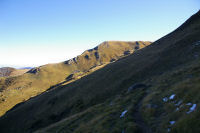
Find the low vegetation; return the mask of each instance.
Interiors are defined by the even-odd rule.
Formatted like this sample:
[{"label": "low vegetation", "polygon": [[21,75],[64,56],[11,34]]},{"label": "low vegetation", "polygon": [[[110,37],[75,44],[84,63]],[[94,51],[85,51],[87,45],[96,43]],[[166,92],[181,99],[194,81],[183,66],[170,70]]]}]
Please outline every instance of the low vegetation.
[{"label": "low vegetation", "polygon": [[[199,110],[200,102],[200,54],[200,11],[193,16],[180,27],[173,32],[160,39],[149,46],[137,51],[130,55],[113,62],[69,84],[59,84],[47,92],[37,96],[15,107],[0,118],[0,132],[13,133],[31,132],[48,133],[60,132],[71,133],[89,133],[93,132],[102,133],[139,133],[144,132],[165,133],[169,132],[176,133],[187,133],[191,132],[196,133],[200,132]],[[86,57],[86,60],[91,59]],[[76,62],[78,59],[74,59]]]},{"label": "low vegetation", "polygon": [[[111,41],[109,42],[104,42],[98,46],[93,49],[88,50],[83,53],[75,58],[60,63],[54,64],[49,64],[35,68],[31,69],[26,73],[22,75],[16,77],[0,78],[0,98],[5,100],[0,102],[0,116],[17,104],[21,102],[25,101],[32,97],[36,96],[52,88],[62,84],[67,84],[84,76],[110,63],[110,60],[114,59],[117,60],[128,55],[124,55],[124,51],[130,51],[129,55],[135,51],[135,47],[136,45],[142,48],[149,45],[151,42],[144,42],[140,41],[136,42],[129,42]],[[73,79],[69,80],[66,78],[70,75],[73,75]],[[14,73],[15,68],[11,73]]]}]

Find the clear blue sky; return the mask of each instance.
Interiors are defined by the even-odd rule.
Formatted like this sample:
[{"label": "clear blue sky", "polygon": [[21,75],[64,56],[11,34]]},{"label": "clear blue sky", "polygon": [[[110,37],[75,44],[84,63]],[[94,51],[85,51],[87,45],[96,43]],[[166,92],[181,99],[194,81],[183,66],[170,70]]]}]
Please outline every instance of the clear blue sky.
[{"label": "clear blue sky", "polygon": [[117,40],[128,41],[145,40],[154,41],[172,31],[200,9],[200,0],[0,0],[0,66],[36,66],[48,63],[60,62],[80,54],[85,50],[94,47],[100,43],[107,40]]}]

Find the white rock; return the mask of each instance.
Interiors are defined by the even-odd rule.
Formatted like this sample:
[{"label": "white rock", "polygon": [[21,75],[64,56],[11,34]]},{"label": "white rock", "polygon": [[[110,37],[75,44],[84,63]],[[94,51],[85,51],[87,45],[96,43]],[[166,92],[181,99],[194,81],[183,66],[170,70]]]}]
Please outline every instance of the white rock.
[{"label": "white rock", "polygon": [[193,103],[188,103],[185,105],[191,106],[192,104]]},{"label": "white rock", "polygon": [[179,102],[174,105],[176,106],[180,106],[182,102],[182,100],[179,101]]},{"label": "white rock", "polygon": [[122,112],[120,116],[120,118],[124,117],[124,116],[127,112],[129,110],[126,110]]},{"label": "white rock", "polygon": [[163,99],[164,102],[167,102],[168,100],[167,96],[166,98],[165,96]]},{"label": "white rock", "polygon": [[173,100],[175,96],[175,94],[173,94],[168,98],[171,100]]},{"label": "white rock", "polygon": [[197,41],[195,44],[196,46],[200,45],[200,41]]},{"label": "white rock", "polygon": [[170,121],[170,125],[176,124],[175,123],[175,121]]},{"label": "white rock", "polygon": [[192,112],[196,109],[196,104],[193,104],[192,108],[191,106],[190,109],[187,113],[188,114]]}]

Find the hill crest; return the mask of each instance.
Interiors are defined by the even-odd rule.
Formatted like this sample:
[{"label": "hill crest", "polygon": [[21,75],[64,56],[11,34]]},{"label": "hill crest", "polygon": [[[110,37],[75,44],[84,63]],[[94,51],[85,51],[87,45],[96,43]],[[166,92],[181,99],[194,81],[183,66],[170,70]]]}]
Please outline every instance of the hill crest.
[{"label": "hill crest", "polygon": [[63,85],[67,84],[83,77],[84,76],[89,74],[103,67],[108,64],[128,55],[146,46],[150,45],[151,42],[144,42],[140,41],[136,42],[121,42],[114,41],[110,42],[106,42],[102,43],[96,47],[91,50],[87,50],[80,55],[74,58],[60,63],[50,64],[45,65],[31,69],[26,73],[22,75],[16,77],[12,77],[4,78],[0,79],[0,89],[1,93],[0,98],[2,99],[0,103],[0,115],[4,114],[5,112],[18,103],[28,100],[28,99],[48,90],[54,88],[54,87],[62,84]]}]

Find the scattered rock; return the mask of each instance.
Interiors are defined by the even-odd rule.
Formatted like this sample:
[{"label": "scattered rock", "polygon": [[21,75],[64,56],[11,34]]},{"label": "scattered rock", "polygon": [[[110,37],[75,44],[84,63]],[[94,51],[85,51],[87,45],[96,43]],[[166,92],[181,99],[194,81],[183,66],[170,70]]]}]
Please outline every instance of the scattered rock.
[{"label": "scattered rock", "polygon": [[170,124],[171,125],[175,124],[175,121],[171,121],[169,122]]},{"label": "scattered rock", "polygon": [[116,59],[111,59],[110,62],[112,62],[116,61]]},{"label": "scattered rock", "polygon": [[98,58],[99,60],[99,54],[100,53],[96,52],[94,54],[97,60]]},{"label": "scattered rock", "polygon": [[192,105],[192,103],[188,103],[185,105],[190,106]]},{"label": "scattered rock", "polygon": [[78,57],[74,57],[76,58],[73,58],[73,60],[76,64],[77,62]]},{"label": "scattered rock", "polygon": [[130,53],[129,49],[128,51],[124,51],[124,55],[129,55]]},{"label": "scattered rock", "polygon": [[87,55],[85,55],[85,59],[89,60],[89,56]]},{"label": "scattered rock", "polygon": [[[175,96],[175,94],[172,94],[169,98],[165,97],[161,100],[163,100],[163,102],[167,102],[169,100],[173,100]],[[176,101],[172,102],[175,103],[175,102]]]},{"label": "scattered rock", "polygon": [[127,112],[129,110],[126,110],[122,112],[120,116],[120,118],[124,117],[124,116]]},{"label": "scattered rock", "polygon": [[183,104],[179,106],[181,107],[178,108],[181,108],[185,106]]},{"label": "scattered rock", "polygon": [[140,48],[139,45],[137,47],[136,45],[134,49],[137,50]]},{"label": "scattered rock", "polygon": [[171,100],[173,100],[175,96],[175,94],[173,94],[168,98]]},{"label": "scattered rock", "polygon": [[195,110],[196,108],[196,104],[192,104],[194,105],[191,107],[190,106],[190,110],[186,113],[189,114]]},{"label": "scattered rock", "polygon": [[88,52],[92,52],[93,50],[94,49],[89,49]]},{"label": "scattered rock", "polygon": [[0,98],[0,102],[3,101],[4,103],[5,99],[4,98]]},{"label": "scattered rock", "polygon": [[177,107],[175,111],[179,111],[179,107]]},{"label": "scattered rock", "polygon": [[30,70],[26,73],[30,73],[35,74],[41,70],[38,68],[34,68]]},{"label": "scattered rock", "polygon": [[94,50],[98,50],[98,46],[94,48]]},{"label": "scattered rock", "polygon": [[200,45],[200,41],[198,41],[194,43],[195,46],[199,46]]},{"label": "scattered rock", "polygon": [[183,101],[181,99],[179,102],[174,105],[176,106],[180,106]]},{"label": "scattered rock", "polygon": [[167,102],[168,100],[167,96],[166,98],[165,96],[163,99],[163,102]]},{"label": "scattered rock", "polygon": [[69,65],[73,63],[73,60],[71,59],[64,62],[64,63]]}]

